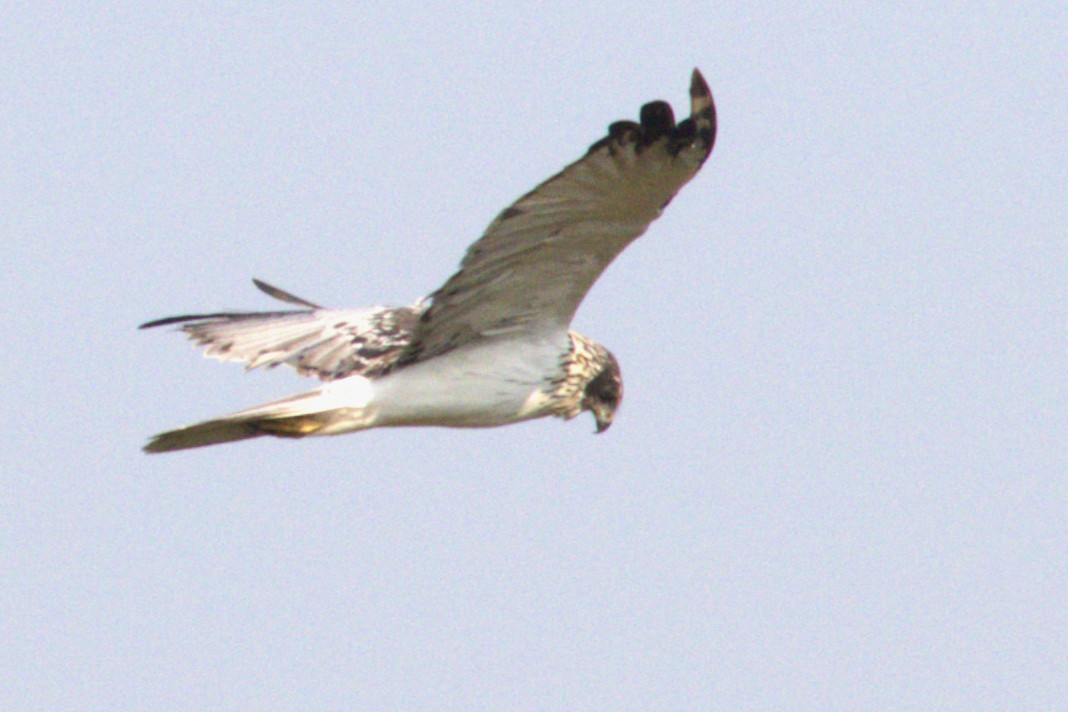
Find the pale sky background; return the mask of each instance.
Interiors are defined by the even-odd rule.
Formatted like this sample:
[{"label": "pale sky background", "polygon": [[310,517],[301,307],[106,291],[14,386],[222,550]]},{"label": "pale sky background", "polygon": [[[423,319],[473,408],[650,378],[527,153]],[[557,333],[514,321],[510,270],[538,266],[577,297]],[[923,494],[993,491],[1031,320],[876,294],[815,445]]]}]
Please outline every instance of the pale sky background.
[{"label": "pale sky background", "polygon": [[[771,710],[1068,710],[1068,11],[1063,3],[557,3],[461,4],[347,2],[302,5],[29,3],[0,10],[0,194],[3,439],[0,468],[0,708],[7,710]],[[635,118],[641,103],[663,97],[684,114],[690,70],[702,68],[719,105],[720,136],[711,160],[650,231],[611,267],[583,305],[574,326],[611,347],[622,363],[627,396],[613,429],[595,438],[591,417],[478,431],[386,430],[303,442],[259,441],[152,458],[139,451],[149,434],[312,387],[287,369],[256,374],[203,358],[177,333],[136,331],[139,322],[175,313],[278,306],[250,286],[253,275],[332,307],[408,302],[439,286],[497,211],[584,152],[614,120]]]}]

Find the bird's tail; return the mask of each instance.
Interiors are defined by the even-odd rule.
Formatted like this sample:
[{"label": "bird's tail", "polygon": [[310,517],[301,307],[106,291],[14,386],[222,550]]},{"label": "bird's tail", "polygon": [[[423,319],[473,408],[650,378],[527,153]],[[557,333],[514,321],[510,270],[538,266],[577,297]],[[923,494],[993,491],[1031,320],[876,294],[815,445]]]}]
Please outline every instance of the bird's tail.
[{"label": "bird's tail", "polygon": [[366,407],[370,396],[370,384],[366,378],[354,375],[309,392],[155,435],[143,449],[152,454],[245,440],[266,435],[289,438],[336,434],[368,428],[371,424],[373,413]]}]

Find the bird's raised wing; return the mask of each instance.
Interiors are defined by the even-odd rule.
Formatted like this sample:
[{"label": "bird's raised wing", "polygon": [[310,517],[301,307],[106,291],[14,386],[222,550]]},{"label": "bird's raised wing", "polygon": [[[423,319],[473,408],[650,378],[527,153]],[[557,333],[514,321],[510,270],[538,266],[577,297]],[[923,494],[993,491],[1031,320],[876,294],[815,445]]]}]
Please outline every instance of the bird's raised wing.
[{"label": "bird's raised wing", "polygon": [[226,361],[244,362],[247,369],[288,364],[304,375],[311,375],[327,381],[355,374],[373,376],[387,371],[410,341],[412,330],[424,307],[374,307],[342,310],[326,309],[258,280],[253,280],[258,288],[276,299],[307,308],[296,310],[265,312],[226,312],[168,317],[143,324],[140,329],[176,324],[199,346],[207,347],[204,355]]},{"label": "bird's raised wing", "polygon": [[534,189],[503,211],[468,250],[457,273],[432,295],[432,305],[421,315],[411,343],[399,359],[397,367],[431,358],[473,341],[527,334],[550,334],[566,328],[588,290],[611,261],[632,241],[641,235],[683,185],[695,175],[713,148],[716,131],[716,115],[711,92],[699,71],[694,70],[690,86],[691,116],[676,125],[670,105],[660,100],[645,105],[640,111],[640,123],[622,121],[610,125],[608,135],[591,146],[586,155]]}]

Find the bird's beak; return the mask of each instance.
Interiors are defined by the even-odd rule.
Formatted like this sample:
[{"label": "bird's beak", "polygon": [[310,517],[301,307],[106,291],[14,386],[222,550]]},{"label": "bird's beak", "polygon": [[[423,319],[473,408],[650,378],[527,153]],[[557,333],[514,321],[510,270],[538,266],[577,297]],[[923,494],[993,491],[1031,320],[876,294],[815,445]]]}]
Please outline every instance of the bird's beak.
[{"label": "bird's beak", "polygon": [[602,433],[610,427],[613,421],[614,414],[610,412],[596,412],[594,413],[596,424],[596,434]]}]

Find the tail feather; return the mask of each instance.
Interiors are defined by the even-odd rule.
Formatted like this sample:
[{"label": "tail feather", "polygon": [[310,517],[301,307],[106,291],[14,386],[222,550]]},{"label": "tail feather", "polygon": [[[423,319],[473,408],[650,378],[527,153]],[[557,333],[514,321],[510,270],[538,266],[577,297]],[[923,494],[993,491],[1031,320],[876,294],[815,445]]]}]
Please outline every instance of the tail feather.
[{"label": "tail feather", "polygon": [[258,437],[262,434],[248,421],[230,421],[222,419],[204,422],[154,435],[148,444],[143,448],[146,453],[154,454],[238,441]]},{"label": "tail feather", "polygon": [[153,454],[246,440],[266,435],[289,438],[343,433],[371,426],[372,415],[366,408],[371,392],[368,380],[361,376],[353,376],[312,391],[217,418],[157,434],[143,448],[145,452]]}]

